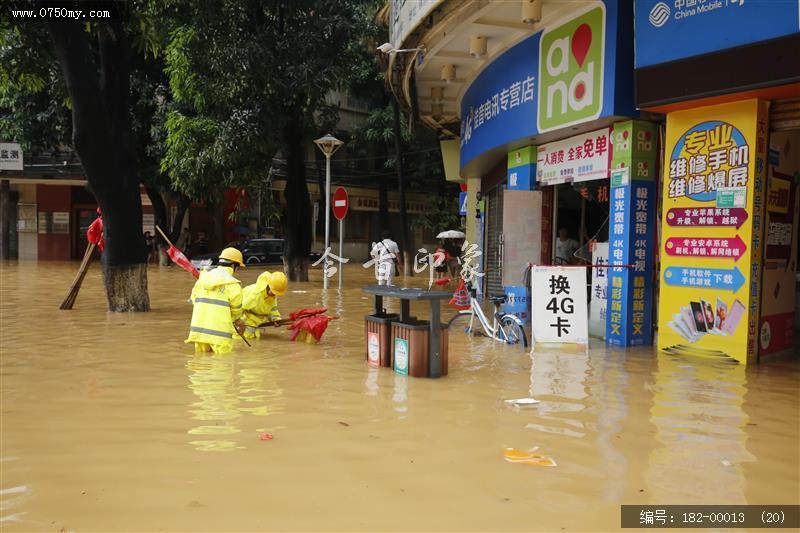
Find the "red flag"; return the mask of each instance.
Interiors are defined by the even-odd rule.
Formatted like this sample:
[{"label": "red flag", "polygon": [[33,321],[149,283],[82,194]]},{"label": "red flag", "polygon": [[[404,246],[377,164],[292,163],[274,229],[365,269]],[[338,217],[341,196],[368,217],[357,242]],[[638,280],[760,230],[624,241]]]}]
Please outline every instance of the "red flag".
[{"label": "red flag", "polygon": [[171,244],[167,252],[171,260],[185,270],[194,276],[195,280],[199,277],[199,273],[197,269],[193,266],[186,256],[177,248]]},{"label": "red flag", "polygon": [[88,242],[95,244],[100,250],[102,252],[104,247],[103,234],[103,222],[101,217],[98,217],[92,222],[87,230],[86,234]]}]

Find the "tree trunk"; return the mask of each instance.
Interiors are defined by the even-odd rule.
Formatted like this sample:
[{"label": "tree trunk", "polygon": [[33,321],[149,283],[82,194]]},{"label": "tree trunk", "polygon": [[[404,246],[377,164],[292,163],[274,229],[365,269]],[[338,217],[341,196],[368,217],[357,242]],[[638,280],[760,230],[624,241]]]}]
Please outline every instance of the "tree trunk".
[{"label": "tree trunk", "polygon": [[287,113],[291,116],[284,127],[283,134],[287,160],[287,176],[285,192],[286,208],[284,212],[285,248],[285,263],[288,269],[288,276],[291,281],[308,281],[308,270],[311,245],[311,213],[310,200],[305,176],[304,123],[302,112],[290,108]]},{"label": "tree trunk", "polygon": [[399,205],[401,224],[400,248],[401,252],[404,276],[413,276],[413,270],[409,268],[409,257],[413,246],[409,239],[407,214],[405,198],[402,151],[401,127],[399,107],[396,99],[392,99],[394,118],[394,135],[397,179],[398,183]]},{"label": "tree trunk", "polygon": [[[319,215],[316,221],[311,220],[315,225],[315,229],[316,235],[323,235],[323,240],[325,230],[324,225],[325,221],[324,213],[325,197],[326,167],[326,163],[324,155],[319,149],[315,149],[316,174],[319,194],[318,195],[319,209],[318,211]],[[312,242],[312,248],[316,244],[313,240]],[[312,218],[313,216],[313,208],[312,210]]]},{"label": "tree trunk", "polygon": [[183,222],[186,213],[191,204],[191,200],[186,195],[180,194],[176,203],[176,214],[175,218],[172,222],[171,230],[168,234],[173,243],[179,239],[181,235],[183,227]]},{"label": "tree trunk", "polygon": [[103,276],[110,310],[121,312],[149,310],[149,300],[147,286],[147,264],[137,264],[121,266],[112,266],[104,261],[103,268]]},{"label": "tree trunk", "polygon": [[[154,214],[154,224],[169,235],[169,229],[167,207],[162,196],[161,192],[152,186],[145,186],[146,193],[152,205]],[[167,243],[158,231],[155,231],[154,238],[158,251],[158,264],[161,266],[168,266],[170,262],[166,252],[169,245]]]},{"label": "tree trunk", "polygon": [[221,200],[220,202],[207,203],[207,207],[212,219],[212,229],[211,234],[209,237],[209,250],[218,251],[222,249],[227,244],[224,233],[224,206]]},{"label": "tree trunk", "polygon": [[10,181],[3,178],[0,182],[0,259],[6,260],[11,258],[10,249],[11,201],[10,203]]},{"label": "tree trunk", "polygon": [[[378,236],[382,231],[390,229],[390,225],[388,201],[388,177],[382,175],[378,180],[379,210],[379,214],[378,218],[379,222],[379,227]],[[381,148],[383,157],[381,169],[387,168],[386,164],[385,164],[388,158],[388,147],[382,143]]]},{"label": "tree trunk", "polygon": [[[146,265],[147,253],[142,230],[142,214],[138,173],[133,150],[129,100],[129,43],[123,27],[123,16],[117,4],[109,2],[108,6],[114,13],[111,22],[97,23],[92,34],[87,32],[84,22],[48,18],[49,30],[72,104],[73,142],[91,187],[103,212],[104,225],[106,288],[110,311],[148,311],[150,306],[147,291]],[[96,53],[89,39],[97,40]]]}]

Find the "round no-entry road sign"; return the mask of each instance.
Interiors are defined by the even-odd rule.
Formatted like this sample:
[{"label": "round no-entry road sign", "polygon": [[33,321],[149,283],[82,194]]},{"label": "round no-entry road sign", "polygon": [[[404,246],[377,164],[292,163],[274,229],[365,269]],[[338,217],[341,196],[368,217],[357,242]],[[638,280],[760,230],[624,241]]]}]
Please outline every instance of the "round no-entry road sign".
[{"label": "round no-entry road sign", "polygon": [[349,201],[347,193],[345,189],[339,186],[334,192],[333,201],[333,215],[339,220],[343,220],[347,213],[349,205]]}]

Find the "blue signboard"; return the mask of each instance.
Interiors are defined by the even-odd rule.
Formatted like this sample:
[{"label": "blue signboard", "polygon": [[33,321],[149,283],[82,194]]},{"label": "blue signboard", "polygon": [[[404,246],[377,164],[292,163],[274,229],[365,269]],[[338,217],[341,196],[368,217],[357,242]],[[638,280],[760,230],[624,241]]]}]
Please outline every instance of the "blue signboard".
[{"label": "blue signboard", "polygon": [[654,243],[653,232],[656,196],[654,183],[647,181],[632,181],[612,187],[610,210],[609,264],[621,267],[610,268],[607,295],[608,300],[606,328],[606,340],[608,344],[623,346],[652,345],[652,333],[653,255]]},{"label": "blue signboard", "polygon": [[467,216],[467,202],[468,192],[459,192],[459,216]]},{"label": "blue signboard", "polygon": [[525,286],[505,286],[503,288],[506,300],[503,304],[503,311],[514,315],[527,324],[530,318],[530,304],[528,296],[528,288]]},{"label": "blue signboard", "polygon": [[666,269],[664,277],[666,284],[687,287],[708,288],[726,290],[737,292],[746,281],[740,270],[735,266],[731,269],[685,267],[677,266],[671,266]]},{"label": "blue signboard", "polygon": [[535,171],[536,166],[530,164],[507,169],[507,190],[532,190],[534,186],[536,172]]},{"label": "blue signboard", "polygon": [[636,69],[788,35],[800,32],[800,3],[796,0],[635,0],[635,35]]},{"label": "blue signboard", "polygon": [[612,115],[634,116],[632,70],[632,38],[629,26],[632,21],[631,5],[626,0],[620,5],[618,0],[597,0],[572,11],[568,16],[525,39],[499,56],[480,73],[466,91],[461,102],[461,139],[460,164],[461,170],[483,152],[542,133],[561,129]]}]

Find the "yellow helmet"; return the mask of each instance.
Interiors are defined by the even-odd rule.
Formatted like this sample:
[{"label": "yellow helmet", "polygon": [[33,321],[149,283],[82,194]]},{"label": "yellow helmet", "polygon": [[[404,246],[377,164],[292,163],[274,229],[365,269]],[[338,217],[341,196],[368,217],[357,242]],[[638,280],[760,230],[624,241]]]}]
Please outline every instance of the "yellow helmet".
[{"label": "yellow helmet", "polygon": [[286,293],[288,285],[288,280],[286,276],[283,272],[274,272],[269,274],[268,278],[268,282],[271,292],[278,296],[282,296]]},{"label": "yellow helmet", "polygon": [[222,250],[219,256],[219,259],[224,259],[231,262],[239,264],[242,267],[244,267],[243,256],[240,250],[230,247]]}]

